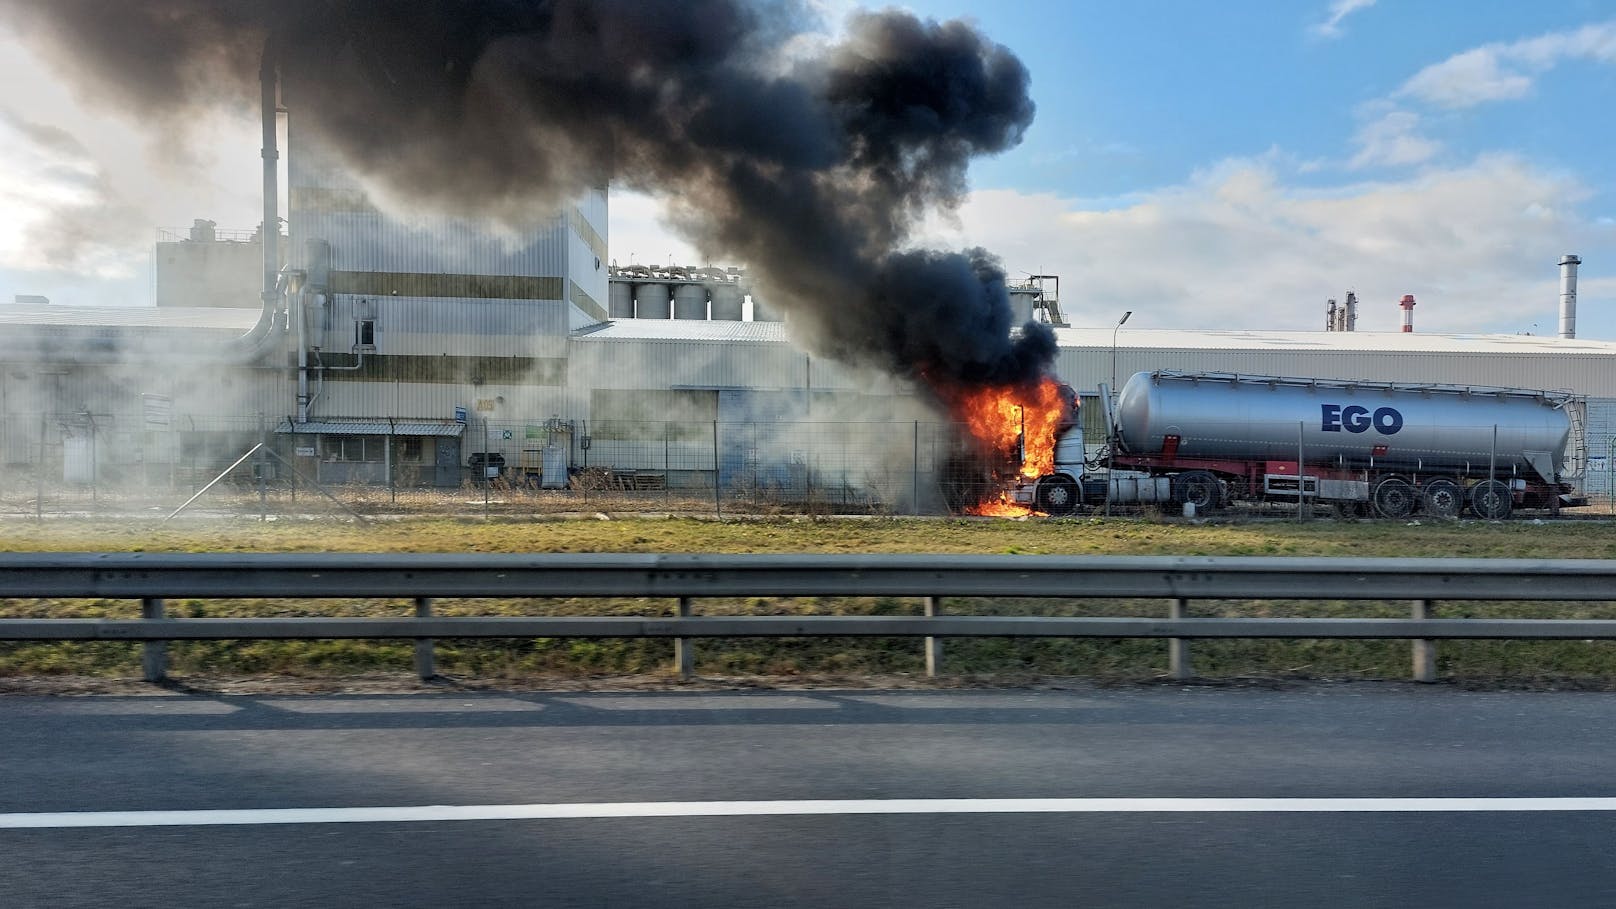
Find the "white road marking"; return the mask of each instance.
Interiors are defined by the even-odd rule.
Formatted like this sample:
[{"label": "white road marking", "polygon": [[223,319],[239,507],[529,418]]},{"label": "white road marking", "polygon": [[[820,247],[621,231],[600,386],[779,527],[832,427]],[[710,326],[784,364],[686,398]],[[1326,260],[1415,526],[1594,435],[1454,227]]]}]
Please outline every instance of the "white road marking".
[{"label": "white road marking", "polygon": [[1115,813],[1368,812],[1372,813],[1616,811],[1616,797],[1546,797],[1542,798],[1104,798],[820,800],[660,802],[413,806],[29,813],[0,814],[0,829],[52,829],[69,828],[430,822],[457,821],[837,815]]}]

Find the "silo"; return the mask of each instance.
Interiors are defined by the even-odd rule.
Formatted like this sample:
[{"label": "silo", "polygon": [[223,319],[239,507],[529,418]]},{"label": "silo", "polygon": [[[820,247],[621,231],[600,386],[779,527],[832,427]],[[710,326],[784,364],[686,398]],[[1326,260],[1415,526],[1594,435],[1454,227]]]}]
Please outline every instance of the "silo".
[{"label": "silo", "polygon": [[668,319],[670,315],[669,284],[657,282],[637,285],[635,292],[636,316],[642,319]]},{"label": "silo", "polygon": [[753,322],[778,322],[783,321],[783,315],[772,309],[762,302],[757,295],[752,294]]},{"label": "silo", "polygon": [[673,291],[674,318],[682,320],[707,320],[707,289],[702,284],[677,284]]},{"label": "silo", "polygon": [[1012,312],[1011,327],[1019,327],[1030,321],[1034,321],[1034,305],[1038,295],[1038,290],[1031,288],[1010,288],[1009,297]]},{"label": "silo", "polygon": [[634,285],[628,282],[614,280],[609,283],[609,317],[614,319],[634,318],[635,312]]},{"label": "silo", "polygon": [[742,321],[744,296],[739,286],[733,283],[719,283],[711,286],[711,316],[712,320]]}]

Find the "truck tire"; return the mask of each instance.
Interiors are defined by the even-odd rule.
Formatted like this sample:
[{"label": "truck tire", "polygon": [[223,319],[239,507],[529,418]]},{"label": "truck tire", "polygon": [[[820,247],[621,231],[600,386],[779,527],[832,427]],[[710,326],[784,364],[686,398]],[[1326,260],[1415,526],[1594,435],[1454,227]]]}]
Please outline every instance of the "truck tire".
[{"label": "truck tire", "polygon": [[1176,502],[1194,504],[1197,514],[1211,512],[1222,505],[1223,492],[1221,483],[1215,475],[1207,471],[1190,471],[1174,477],[1172,481],[1172,491]]},{"label": "truck tire", "polygon": [[1496,480],[1486,480],[1478,483],[1471,487],[1469,499],[1472,511],[1479,517],[1488,520],[1502,520],[1508,518],[1512,509],[1512,496],[1508,486],[1504,482]]},{"label": "truck tire", "polygon": [[1390,477],[1380,481],[1375,487],[1372,499],[1375,512],[1382,517],[1392,519],[1406,518],[1413,512],[1417,499],[1414,488],[1408,481],[1398,477]]},{"label": "truck tire", "polygon": [[1432,517],[1445,518],[1456,518],[1460,513],[1465,503],[1464,491],[1456,481],[1444,478],[1430,480],[1424,485],[1421,497],[1423,513]]},{"label": "truck tire", "polygon": [[1062,475],[1055,475],[1042,478],[1037,485],[1035,493],[1035,503],[1039,511],[1052,516],[1067,516],[1075,511],[1081,500],[1081,492],[1079,486],[1069,477]]}]

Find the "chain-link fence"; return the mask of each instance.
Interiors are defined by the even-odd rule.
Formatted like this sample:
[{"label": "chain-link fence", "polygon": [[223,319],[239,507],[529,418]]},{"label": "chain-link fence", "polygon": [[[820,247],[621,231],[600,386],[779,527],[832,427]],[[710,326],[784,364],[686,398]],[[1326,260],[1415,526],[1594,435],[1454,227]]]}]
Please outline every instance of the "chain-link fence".
[{"label": "chain-link fence", "polygon": [[172,512],[270,514],[333,512],[499,514],[629,511],[720,514],[819,513],[882,514],[937,513],[949,509],[939,481],[959,450],[957,429],[948,423],[606,421],[583,423],[478,420],[427,427],[404,419],[323,426],[328,432],[306,433],[272,418],[194,420],[180,414],[164,429],[129,429],[108,416],[19,414],[7,417],[0,438],[0,515],[40,515]]},{"label": "chain-link fence", "polygon": [[[487,419],[434,423],[397,418],[361,423],[326,423],[316,434],[273,417],[196,418],[176,413],[156,427],[136,416],[8,413],[0,424],[0,515],[165,515],[178,510],[217,514],[459,514],[512,515],[601,511],[700,514],[948,514],[999,496],[1007,480],[967,453],[959,427],[945,422],[706,421],[534,421]],[[1412,433],[1401,451],[1379,454],[1369,433],[1362,436],[1357,461],[1413,458],[1399,473],[1410,480],[1416,515],[1430,479],[1461,477],[1461,486],[1492,476],[1511,484],[1530,474],[1529,439],[1508,428],[1446,427],[1411,454]],[[1235,461],[1237,452],[1271,461],[1237,497],[1280,506],[1296,502],[1294,461],[1301,459],[1313,474],[1352,446],[1321,444],[1310,426],[1229,421],[1199,425],[1199,436],[1172,442],[1187,454],[1196,446]],[[1567,478],[1592,504],[1570,514],[1615,514],[1616,465],[1609,434],[1592,433],[1581,451],[1583,471]],[[1104,439],[1091,439],[1085,456],[1095,460],[1104,449]]]}]

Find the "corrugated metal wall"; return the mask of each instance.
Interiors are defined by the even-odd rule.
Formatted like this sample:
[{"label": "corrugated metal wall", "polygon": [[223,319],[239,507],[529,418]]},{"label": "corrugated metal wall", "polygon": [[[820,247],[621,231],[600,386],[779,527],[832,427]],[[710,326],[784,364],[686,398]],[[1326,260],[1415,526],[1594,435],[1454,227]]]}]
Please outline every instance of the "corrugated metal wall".
[{"label": "corrugated metal wall", "polygon": [[[1328,378],[1485,385],[1571,391],[1592,396],[1616,397],[1616,369],[1611,358],[1584,354],[1556,356],[1519,353],[1460,353],[1275,349],[1270,350],[1121,348],[1115,351],[1117,384],[1122,385],[1132,373],[1162,369]],[[1058,374],[1082,391],[1091,391],[1111,381],[1113,350],[1105,347],[1063,347],[1057,361]]]},{"label": "corrugated metal wall", "polygon": [[569,384],[592,388],[661,388],[676,387],[788,389],[810,387],[816,390],[856,390],[870,387],[870,378],[783,344],[762,343],[592,338],[587,335],[575,339],[570,347]]}]

